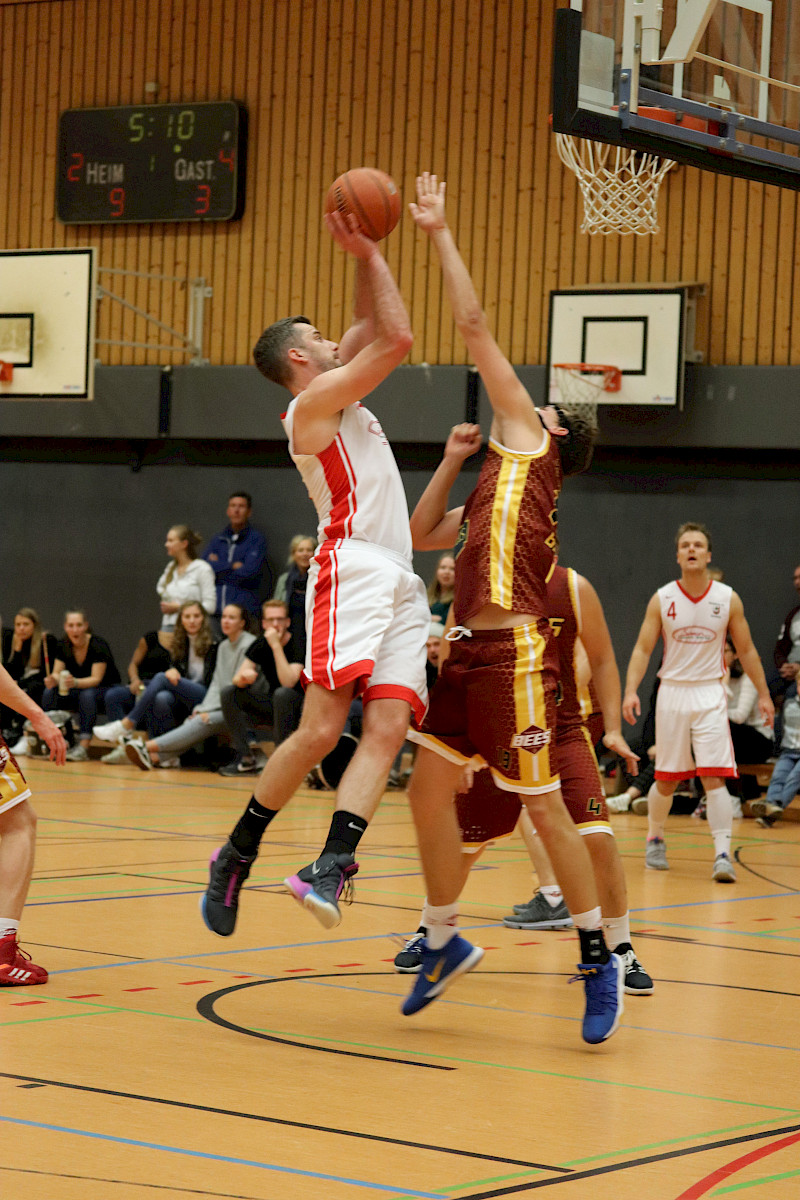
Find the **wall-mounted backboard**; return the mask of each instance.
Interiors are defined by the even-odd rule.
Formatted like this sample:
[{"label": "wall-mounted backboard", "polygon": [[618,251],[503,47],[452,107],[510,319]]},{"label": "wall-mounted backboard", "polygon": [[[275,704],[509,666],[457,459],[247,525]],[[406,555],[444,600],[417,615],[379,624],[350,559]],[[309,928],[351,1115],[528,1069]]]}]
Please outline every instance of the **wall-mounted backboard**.
[{"label": "wall-mounted backboard", "polygon": [[0,369],[0,399],[42,398],[93,399],[94,367],[96,262],[94,248],[46,250],[0,250],[0,363],[6,364],[6,370]]}]

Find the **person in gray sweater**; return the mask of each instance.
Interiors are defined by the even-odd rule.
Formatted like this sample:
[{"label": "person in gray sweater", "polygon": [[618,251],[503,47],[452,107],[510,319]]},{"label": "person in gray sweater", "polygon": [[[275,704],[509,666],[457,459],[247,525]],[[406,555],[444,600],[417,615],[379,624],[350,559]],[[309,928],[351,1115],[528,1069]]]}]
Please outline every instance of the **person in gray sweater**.
[{"label": "person in gray sweater", "polygon": [[246,630],[249,618],[245,607],[236,602],[225,605],[221,619],[224,640],[219,644],[214,672],[209,688],[204,698],[181,725],[156,738],[143,742],[128,736],[124,743],[126,756],[135,765],[146,771],[158,766],[167,768],[180,766],[180,755],[191,747],[224,730],[226,725],[221,705],[221,690],[230,686],[246,655],[247,650],[257,639]]}]

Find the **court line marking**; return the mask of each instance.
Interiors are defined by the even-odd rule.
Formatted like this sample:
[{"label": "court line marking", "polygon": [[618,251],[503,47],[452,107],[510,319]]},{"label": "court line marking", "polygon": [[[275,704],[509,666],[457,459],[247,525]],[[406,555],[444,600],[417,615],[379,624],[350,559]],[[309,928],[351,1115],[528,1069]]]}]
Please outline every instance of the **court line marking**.
[{"label": "court line marking", "polygon": [[800,1169],[774,1175],[762,1177],[755,1180],[742,1182],[725,1187],[719,1188],[715,1191],[714,1195],[723,1195],[757,1186],[761,1186],[765,1184],[782,1182],[800,1175]]},{"label": "court line marking", "polygon": [[19,1119],[0,1115],[0,1121],[10,1124],[116,1144],[137,1147],[201,1160],[253,1167],[262,1170],[317,1180],[341,1183],[361,1188],[368,1188],[393,1195],[417,1197],[423,1200],[441,1200],[441,1194],[413,1189],[404,1188],[330,1174],[282,1166],[275,1164],[156,1143],[45,1123]]},{"label": "court line marking", "polygon": [[697,1182],[681,1193],[677,1200],[697,1200],[708,1192],[718,1183],[723,1181],[744,1168],[800,1140],[800,1133],[796,1133],[764,1146],[757,1148],[714,1171]]},{"label": "court line marking", "polygon": [[191,1195],[214,1198],[218,1200],[258,1200],[258,1198],[236,1194],[213,1192],[203,1189],[184,1188],[174,1185],[160,1185],[155,1183],[128,1179],[112,1179],[51,1171],[44,1171],[27,1168],[11,1167],[0,1165],[0,1171],[44,1177],[52,1179],[63,1179],[78,1180],[84,1182],[101,1182],[111,1184],[140,1187],[149,1190],[159,1190],[168,1191],[173,1194]]},{"label": "court line marking", "polygon": [[[739,1144],[743,1144],[779,1134],[796,1134],[789,1140],[794,1141],[800,1140],[800,1124],[784,1128],[743,1135],[730,1139],[725,1139],[696,1147],[688,1147],[655,1155],[646,1156],[581,1172],[577,1172],[572,1175],[528,1182],[503,1188],[474,1193],[461,1197],[460,1200],[493,1200],[497,1197],[518,1194],[526,1191],[589,1179],[637,1167],[684,1157]],[[694,1194],[690,1190],[676,1200],[692,1200]],[[764,1153],[773,1152],[765,1148],[761,1148]]]},{"label": "court line marking", "polygon": [[35,1077],[14,1073],[0,1072],[0,1078],[25,1081],[85,1093],[121,1098],[208,1114],[226,1116],[315,1132],[338,1135],[359,1140],[373,1141],[454,1156],[560,1172],[569,1173],[571,1168],[527,1162],[500,1156],[355,1131],[257,1114],[153,1096]]}]

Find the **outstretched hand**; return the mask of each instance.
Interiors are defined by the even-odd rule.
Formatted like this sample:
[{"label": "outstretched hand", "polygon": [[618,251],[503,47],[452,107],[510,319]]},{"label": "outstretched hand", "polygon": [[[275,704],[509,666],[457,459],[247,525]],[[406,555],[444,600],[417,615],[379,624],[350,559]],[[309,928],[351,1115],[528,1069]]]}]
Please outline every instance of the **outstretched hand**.
[{"label": "outstretched hand", "polygon": [[627,774],[634,777],[638,774],[638,768],[639,756],[632,751],[621,733],[612,732],[604,735],[603,740],[605,747],[622,758],[625,764],[625,769]]},{"label": "outstretched hand", "polygon": [[452,427],[445,446],[444,457],[462,462],[474,454],[480,449],[482,442],[481,426],[468,423],[462,423]]},{"label": "outstretched hand", "polygon": [[67,748],[66,742],[61,731],[44,712],[39,712],[34,716],[30,718],[31,724],[36,732],[48,747],[50,752],[49,759],[59,765],[65,765]]},{"label": "outstretched hand", "polygon": [[445,199],[446,185],[444,181],[439,182],[437,176],[425,172],[416,179],[417,202],[410,203],[409,208],[413,218],[419,227],[429,235],[446,228]]},{"label": "outstretched hand", "polygon": [[324,221],[332,237],[344,250],[357,258],[367,260],[374,254],[379,253],[376,243],[362,233],[353,214],[344,215],[337,211],[324,214]]}]

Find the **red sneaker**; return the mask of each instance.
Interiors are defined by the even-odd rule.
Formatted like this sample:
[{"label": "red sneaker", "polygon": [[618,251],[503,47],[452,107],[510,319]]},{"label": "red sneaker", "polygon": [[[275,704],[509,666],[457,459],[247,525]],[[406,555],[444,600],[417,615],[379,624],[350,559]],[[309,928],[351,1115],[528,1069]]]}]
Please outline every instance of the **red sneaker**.
[{"label": "red sneaker", "polygon": [[15,934],[10,934],[0,939],[0,987],[7,986],[22,986],[47,983],[48,971],[30,961],[30,956],[19,948]]}]

